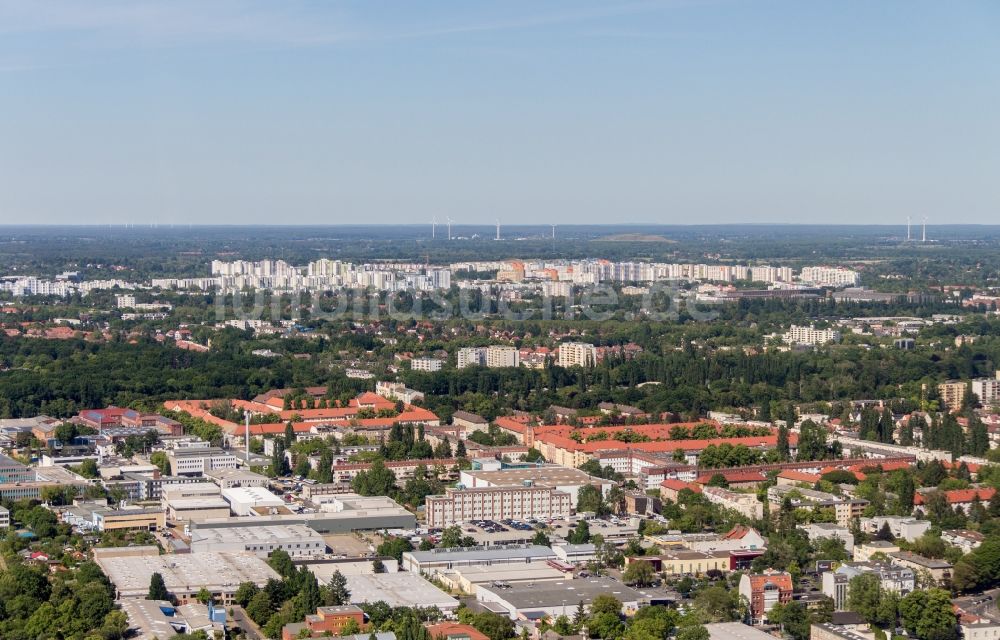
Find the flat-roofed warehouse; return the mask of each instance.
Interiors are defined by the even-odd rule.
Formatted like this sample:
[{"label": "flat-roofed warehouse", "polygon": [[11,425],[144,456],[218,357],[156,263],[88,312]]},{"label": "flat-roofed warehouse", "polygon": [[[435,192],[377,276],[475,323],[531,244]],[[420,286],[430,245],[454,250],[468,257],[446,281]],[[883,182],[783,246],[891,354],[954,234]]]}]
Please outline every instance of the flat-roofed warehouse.
[{"label": "flat-roofed warehouse", "polygon": [[485,566],[555,560],[557,556],[550,547],[538,545],[509,545],[511,546],[454,548],[435,549],[427,551],[403,552],[401,569],[415,573],[429,573],[436,570],[452,569],[468,566]]},{"label": "flat-roofed warehouse", "polygon": [[349,533],[355,531],[390,529],[413,529],[417,525],[415,516],[390,498],[382,496],[364,497],[357,494],[340,494],[336,499],[322,505],[323,510],[317,513],[286,515],[269,515],[250,518],[230,519],[208,519],[199,525],[214,528],[241,526],[257,526],[281,524],[303,524],[320,533]]},{"label": "flat-roofed warehouse", "polygon": [[[729,622],[725,623],[720,623],[706,624],[705,627],[709,632],[710,640],[775,640],[773,636],[757,628],[738,622]],[[858,640],[862,640],[859,636]]]},{"label": "flat-roofed warehouse", "polygon": [[210,592],[215,602],[228,606],[233,604],[233,598],[241,582],[251,582],[260,587],[264,587],[269,579],[280,579],[279,575],[263,560],[254,555],[211,552],[192,554],[160,555],[156,547],[133,547],[122,550],[128,555],[118,555],[114,549],[107,549],[95,554],[95,561],[115,586],[120,598],[145,598],[149,590],[150,580],[153,573],[159,573],[163,578],[167,591],[182,604],[196,601],[198,593],[203,587]]},{"label": "flat-roofed warehouse", "polygon": [[293,557],[314,556],[326,553],[326,543],[316,531],[302,524],[273,524],[261,526],[224,527],[197,527],[191,531],[191,551],[196,554],[208,551],[237,553],[248,552],[264,558],[277,549],[283,549]]},{"label": "flat-roofed warehouse", "polygon": [[509,585],[513,588],[523,588],[527,584],[561,581],[573,577],[546,561],[535,561],[537,562],[491,565],[487,566],[473,565],[436,571],[430,574],[431,578],[435,578],[451,590],[474,595],[480,586],[496,584]]},{"label": "flat-roofed warehouse", "polygon": [[352,603],[359,604],[382,600],[392,607],[436,607],[446,614],[453,613],[457,608],[460,602],[420,576],[406,571],[395,573],[345,575]]},{"label": "flat-roofed warehouse", "polygon": [[619,582],[606,578],[579,578],[555,582],[520,584],[508,587],[480,585],[476,593],[477,601],[487,604],[498,605],[513,619],[538,620],[547,617],[553,619],[561,615],[572,616],[581,601],[587,608],[598,595],[611,595],[619,600],[626,611],[634,611],[651,600],[649,596]]}]

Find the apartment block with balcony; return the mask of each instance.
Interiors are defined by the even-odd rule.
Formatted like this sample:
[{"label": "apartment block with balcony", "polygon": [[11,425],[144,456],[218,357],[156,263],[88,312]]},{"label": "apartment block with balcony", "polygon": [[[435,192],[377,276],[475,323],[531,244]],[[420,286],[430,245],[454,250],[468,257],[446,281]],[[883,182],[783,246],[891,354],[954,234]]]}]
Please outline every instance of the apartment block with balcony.
[{"label": "apartment block with balcony", "polygon": [[553,488],[526,483],[522,486],[505,486],[465,488],[448,488],[444,495],[427,496],[426,501],[426,516],[428,527],[441,528],[474,520],[533,519],[556,519],[569,517],[573,507],[570,494]]}]

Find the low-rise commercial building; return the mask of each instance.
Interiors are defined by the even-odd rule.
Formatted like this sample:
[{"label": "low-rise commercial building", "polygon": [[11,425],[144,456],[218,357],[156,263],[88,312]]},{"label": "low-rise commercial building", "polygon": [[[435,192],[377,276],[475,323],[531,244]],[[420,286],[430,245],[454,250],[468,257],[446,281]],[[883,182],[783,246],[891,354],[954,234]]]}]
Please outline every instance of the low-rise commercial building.
[{"label": "low-rise commercial building", "polygon": [[658,555],[630,557],[626,557],[626,565],[636,562],[646,561],[650,563],[656,571],[668,576],[689,575],[700,576],[710,571],[715,572],[728,573],[731,568],[731,554],[728,550],[722,551],[706,551],[678,550]]},{"label": "low-rise commercial building", "polygon": [[388,497],[382,496],[365,497],[351,493],[329,496],[331,500],[320,505],[320,512],[313,513],[261,515],[251,518],[214,518],[203,521],[199,526],[216,527],[239,526],[264,526],[272,524],[303,524],[322,534],[331,533],[350,533],[356,531],[365,531],[389,529],[415,529],[417,520],[413,514]]},{"label": "low-rise commercial building", "polygon": [[241,487],[266,487],[268,483],[268,477],[258,473],[243,469],[219,468],[214,468],[205,472],[204,476],[210,479],[222,489],[227,489]]},{"label": "low-rise commercial building", "polygon": [[912,542],[924,535],[931,526],[930,520],[918,520],[911,516],[875,516],[868,518],[859,518],[859,526],[862,531],[869,534],[876,534],[883,526],[887,525],[894,538],[901,538]]},{"label": "low-rise commercial building", "polygon": [[37,480],[35,470],[8,456],[0,454],[0,484],[5,484],[26,483],[33,482]]},{"label": "low-rise commercial building", "polygon": [[365,623],[365,614],[360,608],[354,605],[319,607],[315,614],[308,614],[302,623],[294,623],[286,624],[282,629],[282,640],[296,640],[302,638],[311,638],[341,636],[345,627],[351,623],[359,629],[363,628]]},{"label": "low-rise commercial building", "polygon": [[619,600],[626,612],[634,612],[641,606],[650,603],[650,597],[617,581],[601,577],[594,577],[536,584],[533,588],[505,588],[501,586],[481,585],[476,594],[477,601],[503,611],[512,619],[536,620],[546,617],[553,619],[561,615],[571,617],[581,602],[586,609],[598,595],[609,595]]},{"label": "low-rise commercial building", "polygon": [[421,574],[472,566],[487,566],[544,562],[557,559],[557,554],[549,547],[538,545],[512,545],[508,546],[433,549],[428,551],[418,551],[404,552],[402,556],[401,570]]},{"label": "low-rise commercial building", "polygon": [[226,619],[225,607],[215,604],[207,604],[195,603],[177,606],[168,601],[156,601],[140,599],[124,599],[119,601],[119,605],[128,618],[130,637],[134,640],[161,640],[173,637],[178,634],[194,634],[202,631],[210,638],[214,637],[216,632],[224,635]]},{"label": "low-rise commercial building", "polygon": [[262,515],[275,514],[277,510],[284,507],[284,500],[267,489],[262,487],[236,487],[222,489],[222,497],[229,505],[232,512],[238,516]]},{"label": "low-rise commercial building", "polygon": [[459,607],[459,602],[419,575],[411,572],[405,572],[370,574],[354,574],[345,576],[352,603],[359,604],[382,600],[392,607],[436,607],[447,615],[452,613]]},{"label": "low-rise commercial building", "polygon": [[532,588],[534,584],[561,581],[572,577],[571,569],[567,571],[556,563],[537,561],[537,562],[484,566],[470,565],[454,569],[437,571],[430,576],[454,592],[475,595],[479,587],[497,584],[508,585],[512,588]]},{"label": "low-rise commercial building", "polygon": [[316,531],[302,524],[283,525],[216,527],[196,527],[192,529],[190,545],[192,553],[211,552],[250,553],[266,558],[275,550],[282,549],[293,557],[310,557],[324,554],[327,549],[325,541]]},{"label": "low-rise commercial building", "polygon": [[224,606],[233,605],[233,598],[241,583],[250,582],[262,588],[269,579],[280,579],[279,575],[263,560],[253,555],[209,552],[194,554],[182,554],[160,555],[157,547],[133,547],[121,549],[105,549],[100,553],[95,553],[95,561],[114,585],[120,599],[144,599],[148,593],[152,573],[159,573],[163,578],[167,590],[181,605],[197,601],[197,593],[204,588],[211,594],[213,601]]}]

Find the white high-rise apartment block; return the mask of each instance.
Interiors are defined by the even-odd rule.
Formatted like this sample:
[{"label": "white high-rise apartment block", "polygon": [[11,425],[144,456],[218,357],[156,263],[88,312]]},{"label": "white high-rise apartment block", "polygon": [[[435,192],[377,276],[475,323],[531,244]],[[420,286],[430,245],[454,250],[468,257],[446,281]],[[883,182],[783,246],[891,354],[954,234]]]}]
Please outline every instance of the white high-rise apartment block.
[{"label": "white high-rise apartment block", "polygon": [[458,350],[457,355],[457,361],[456,365],[459,370],[471,366],[485,366],[486,362],[486,348],[480,347],[466,347]]},{"label": "white high-rise apartment block", "polygon": [[541,286],[542,295],[550,297],[569,297],[572,293],[572,284],[569,282],[553,282],[543,282]]},{"label": "white high-rise apartment block", "polygon": [[121,309],[124,308],[136,308],[136,299],[134,295],[116,295],[117,308]]},{"label": "white high-rise apartment block", "polygon": [[808,327],[792,325],[787,332],[783,334],[782,338],[785,343],[790,344],[808,345],[813,346],[839,341],[841,337],[840,332],[832,329],[816,329],[810,326]]},{"label": "white high-rise apartment block", "polygon": [[517,348],[507,345],[492,345],[488,347],[470,347],[459,349],[456,355],[456,368],[461,369],[472,366],[485,366],[491,368],[519,367],[520,363],[520,354]]},{"label": "white high-rise apartment block", "polygon": [[800,279],[804,282],[820,285],[835,286],[853,286],[859,283],[859,274],[855,271],[837,267],[830,267],[814,266],[812,267],[804,267],[800,274]]},{"label": "white high-rise apartment block", "polygon": [[557,364],[562,367],[584,366],[592,366],[596,364],[597,360],[597,353],[594,345],[587,343],[566,342],[559,345]]},{"label": "white high-rise apartment block", "polygon": [[443,366],[443,361],[439,359],[427,357],[419,357],[411,359],[411,369],[419,371],[433,372],[440,371]]},{"label": "white high-rise apartment block", "polygon": [[991,379],[989,378],[975,379],[971,381],[972,392],[978,397],[981,404],[986,407],[1000,404],[1000,377]]},{"label": "white high-rise apartment block", "polygon": [[489,368],[497,368],[518,367],[520,363],[520,357],[519,350],[513,346],[495,345],[486,348],[486,366]]},{"label": "white high-rise apartment block", "polygon": [[775,283],[780,282],[789,282],[793,279],[792,269],[788,267],[756,266],[750,268],[750,280],[757,282]]}]

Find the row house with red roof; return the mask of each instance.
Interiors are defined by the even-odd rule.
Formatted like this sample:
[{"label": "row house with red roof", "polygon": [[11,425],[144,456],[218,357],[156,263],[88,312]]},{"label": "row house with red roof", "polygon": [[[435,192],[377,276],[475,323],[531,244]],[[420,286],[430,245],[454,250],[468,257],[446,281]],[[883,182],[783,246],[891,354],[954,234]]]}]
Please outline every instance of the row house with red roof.
[{"label": "row house with red roof", "polygon": [[[947,503],[951,508],[960,510],[967,514],[976,498],[985,506],[997,491],[991,487],[980,487],[976,488],[952,490],[942,492]],[[930,491],[920,491],[914,497],[914,514],[918,511],[924,513],[930,494],[939,492],[935,489]]]}]

